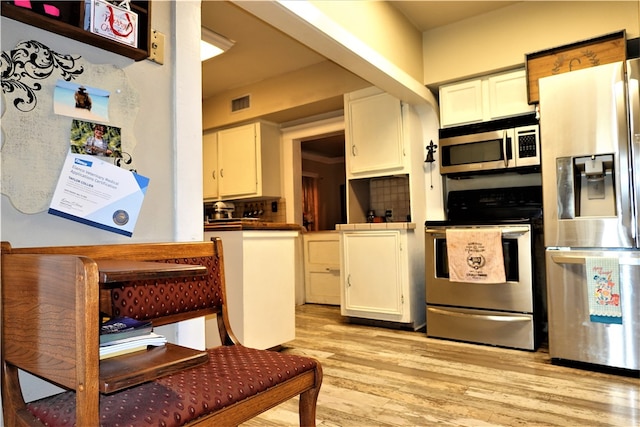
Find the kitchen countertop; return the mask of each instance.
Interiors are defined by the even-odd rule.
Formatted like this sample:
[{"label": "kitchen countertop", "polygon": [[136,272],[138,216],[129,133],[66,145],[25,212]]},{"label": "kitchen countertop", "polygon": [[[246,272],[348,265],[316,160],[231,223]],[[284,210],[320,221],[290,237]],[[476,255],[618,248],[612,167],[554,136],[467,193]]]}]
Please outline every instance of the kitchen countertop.
[{"label": "kitchen countertop", "polygon": [[208,223],[204,223],[204,231],[227,231],[250,230],[265,230],[269,231],[288,230],[302,231],[302,227],[300,225],[296,224],[262,221],[254,219],[232,218],[233,219],[217,220]]}]

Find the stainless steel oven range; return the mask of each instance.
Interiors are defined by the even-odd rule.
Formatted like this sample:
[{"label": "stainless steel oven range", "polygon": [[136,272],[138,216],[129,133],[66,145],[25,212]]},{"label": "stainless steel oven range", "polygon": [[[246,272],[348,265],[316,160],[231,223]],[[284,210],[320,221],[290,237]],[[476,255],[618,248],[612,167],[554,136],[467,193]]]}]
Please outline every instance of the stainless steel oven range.
[{"label": "stainless steel oven range", "polygon": [[[426,244],[426,282],[427,336],[529,350],[535,350],[543,338],[546,320],[544,280],[544,246],[542,236],[542,192],[539,186],[456,191],[447,194],[447,221],[429,221],[425,222]],[[446,229],[500,230],[506,281],[502,283],[459,282],[450,280],[446,233]]]}]

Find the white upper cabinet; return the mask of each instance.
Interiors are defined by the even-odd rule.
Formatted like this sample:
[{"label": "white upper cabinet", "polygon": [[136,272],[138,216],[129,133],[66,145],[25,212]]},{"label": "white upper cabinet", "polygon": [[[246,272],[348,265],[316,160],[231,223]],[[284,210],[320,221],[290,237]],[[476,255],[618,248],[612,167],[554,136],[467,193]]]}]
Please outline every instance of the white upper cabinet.
[{"label": "white upper cabinet", "polygon": [[525,70],[518,71],[496,75],[488,78],[487,81],[489,96],[488,95],[489,107],[489,119],[494,119],[512,116],[533,111],[536,106],[528,104],[526,76]]},{"label": "white upper cabinet", "polygon": [[535,105],[528,105],[526,75],[525,69],[510,72],[497,74],[471,80],[444,85],[439,88],[440,119],[442,128],[474,123],[518,115],[534,111]]},{"label": "white upper cabinet", "polygon": [[204,200],[280,197],[281,193],[280,150],[280,133],[276,125],[262,122],[258,122],[205,134],[203,138],[203,186]]},{"label": "white upper cabinet", "polygon": [[441,127],[467,123],[479,122],[483,120],[483,111],[482,80],[473,80],[440,87],[440,109]]},{"label": "white upper cabinet", "polygon": [[404,172],[406,165],[406,154],[404,148],[402,102],[394,97],[375,88],[368,88],[363,90],[345,94],[345,141],[347,177],[352,178],[372,177]]},{"label": "white upper cabinet", "polygon": [[217,132],[210,132],[203,135],[203,199],[218,199],[218,180],[217,157]]},{"label": "white upper cabinet", "polygon": [[259,137],[256,123],[218,131],[218,157],[219,179],[219,193],[221,197],[233,196],[238,197],[257,195],[258,191],[258,179],[262,166],[259,160]]}]

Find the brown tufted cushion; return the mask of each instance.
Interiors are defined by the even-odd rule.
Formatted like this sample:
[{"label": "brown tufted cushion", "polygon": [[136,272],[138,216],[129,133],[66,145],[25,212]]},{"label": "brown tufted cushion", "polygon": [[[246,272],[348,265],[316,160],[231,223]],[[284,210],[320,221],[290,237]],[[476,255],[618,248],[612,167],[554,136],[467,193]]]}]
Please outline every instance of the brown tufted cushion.
[{"label": "brown tufted cushion", "polygon": [[[317,362],[310,358],[271,351],[251,349],[240,345],[213,348],[209,350],[209,360],[206,364],[190,369],[110,395],[100,395],[100,414],[102,426],[179,426],[206,414],[220,409],[272,387],[303,372],[314,369]],[[60,394],[27,404],[28,409],[47,426],[75,426],[75,392],[65,392]]]},{"label": "brown tufted cushion", "polygon": [[207,257],[191,258],[163,260],[168,263],[200,265],[206,266],[208,270],[207,276],[201,276],[155,280],[139,280],[122,282],[120,286],[111,291],[112,308],[114,316],[125,316],[141,320],[154,318],[201,309],[220,306],[222,302],[221,284],[219,258]]}]

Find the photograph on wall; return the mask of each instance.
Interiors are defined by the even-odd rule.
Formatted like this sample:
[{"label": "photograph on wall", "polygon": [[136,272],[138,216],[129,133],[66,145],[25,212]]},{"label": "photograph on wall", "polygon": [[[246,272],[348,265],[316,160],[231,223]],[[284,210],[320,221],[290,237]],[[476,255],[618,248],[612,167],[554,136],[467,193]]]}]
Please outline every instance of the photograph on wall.
[{"label": "photograph on wall", "polygon": [[108,113],[110,92],[102,89],[63,80],[57,80],[54,92],[54,110],[55,114],[92,121],[97,121],[108,122],[109,118]]},{"label": "photograph on wall", "polygon": [[122,157],[121,142],[121,128],[110,126],[104,124],[84,121],[76,119],[72,121],[70,137],[70,151],[74,154],[85,154],[103,157],[107,157],[118,158]]}]

